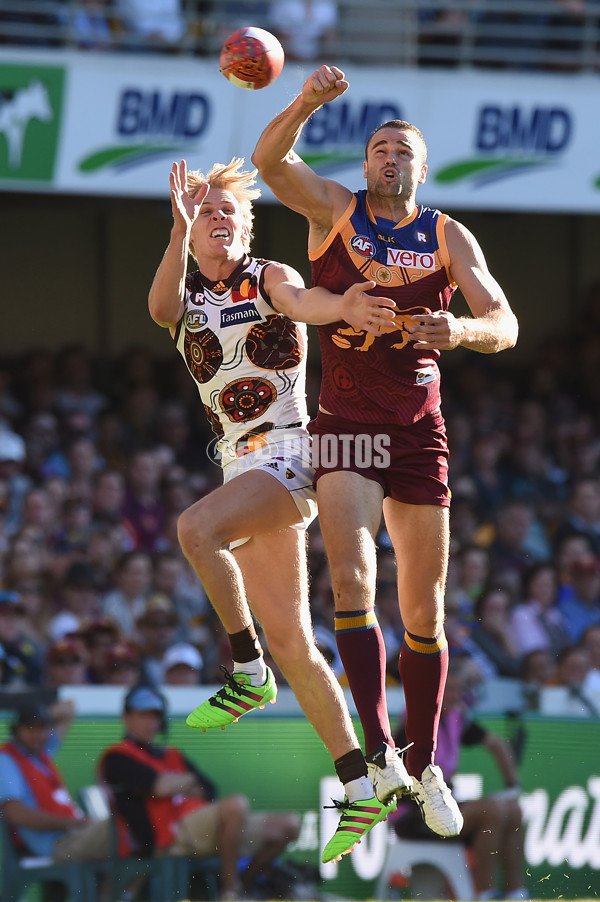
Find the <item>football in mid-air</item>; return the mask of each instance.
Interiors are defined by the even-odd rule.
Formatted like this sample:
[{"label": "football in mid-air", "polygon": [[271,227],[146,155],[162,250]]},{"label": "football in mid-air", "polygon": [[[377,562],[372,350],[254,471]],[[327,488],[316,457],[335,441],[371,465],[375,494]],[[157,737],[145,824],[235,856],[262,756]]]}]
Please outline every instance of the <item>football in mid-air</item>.
[{"label": "football in mid-air", "polygon": [[284,51],[278,39],[269,32],[259,27],[248,26],[237,29],[226,39],[221,49],[219,60],[220,70],[229,81],[239,87],[251,90],[261,89],[272,83],[281,72],[284,64]]}]

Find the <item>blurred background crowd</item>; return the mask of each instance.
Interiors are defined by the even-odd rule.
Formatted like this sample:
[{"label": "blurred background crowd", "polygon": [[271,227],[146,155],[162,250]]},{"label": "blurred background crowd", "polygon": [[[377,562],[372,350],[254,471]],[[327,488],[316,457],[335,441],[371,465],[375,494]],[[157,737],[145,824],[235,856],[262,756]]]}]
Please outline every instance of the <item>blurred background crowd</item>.
[{"label": "blurred background crowd", "polygon": [[595,0],[534,0],[525,4],[520,0],[375,0],[354,0],[151,0],[4,0],[0,8],[0,44],[11,44],[202,55],[216,55],[225,37],[236,28],[250,24],[266,28],[279,37],[290,61],[316,60],[319,56],[331,61],[405,65],[476,65],[506,68],[597,71],[600,40],[600,4]]},{"label": "blurred background crowd", "polygon": [[[139,345],[112,359],[97,359],[82,345],[70,345],[55,353],[41,348],[2,361],[0,368],[0,672],[3,688],[92,684],[134,685],[142,678],[157,685],[220,683],[219,665],[230,661],[228,643],[201,585],[179,549],[176,530],[179,513],[220,482],[220,468],[212,457],[214,443],[193,383],[178,355],[157,356]],[[442,357],[444,403],[451,454],[451,557],[447,591],[447,634],[453,650],[471,662],[477,681],[502,676],[526,681],[534,699],[536,687],[561,684],[584,690],[600,686],[600,413],[597,376],[600,351],[600,286],[591,286],[581,324],[568,335],[548,336],[525,364],[459,351]],[[317,640],[341,681],[345,682],[332,631],[334,602],[317,521],[308,532],[312,607]],[[398,681],[397,658],[404,630],[399,618],[393,554],[383,525],[379,539],[378,613],[388,647],[390,684]],[[316,411],[320,373],[317,362],[311,363],[308,381],[309,411]]]}]

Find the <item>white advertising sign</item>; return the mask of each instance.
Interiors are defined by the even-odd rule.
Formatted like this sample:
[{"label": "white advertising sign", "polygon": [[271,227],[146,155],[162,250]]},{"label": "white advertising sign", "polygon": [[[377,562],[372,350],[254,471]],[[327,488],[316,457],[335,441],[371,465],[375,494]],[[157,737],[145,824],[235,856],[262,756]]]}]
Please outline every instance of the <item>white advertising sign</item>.
[{"label": "white advertising sign", "polygon": [[[310,69],[287,63],[276,83],[257,92],[231,86],[219,72],[217,60],[76,52],[31,51],[0,49],[0,190],[167,198],[170,163],[185,157],[192,168],[204,168],[237,155],[249,159],[262,128],[298,93]],[[443,208],[528,211],[600,212],[600,155],[598,151],[600,80],[592,76],[469,71],[349,67],[345,70],[352,87],[341,97],[319,110],[306,126],[296,150],[319,172],[341,181],[353,190],[363,186],[362,162],[366,138],[374,127],[392,118],[408,119],[422,129],[429,147],[429,173],[417,197],[422,203]],[[262,199],[273,199],[266,188]]]}]

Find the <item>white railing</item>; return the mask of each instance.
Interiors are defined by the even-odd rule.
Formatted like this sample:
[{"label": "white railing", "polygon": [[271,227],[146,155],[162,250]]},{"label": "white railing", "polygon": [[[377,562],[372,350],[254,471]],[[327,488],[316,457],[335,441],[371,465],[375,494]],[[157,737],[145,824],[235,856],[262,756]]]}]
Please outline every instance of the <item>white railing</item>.
[{"label": "white railing", "polygon": [[[338,18],[337,26],[320,40],[314,58],[318,62],[348,62],[374,65],[478,67],[600,72],[600,0],[404,0],[337,0]],[[181,0],[181,22],[171,15],[163,20],[172,33],[166,37],[142,33],[120,13],[117,0],[0,0],[0,47],[19,45],[71,47],[87,47],[108,52],[122,49],[138,52],[162,52],[206,56],[216,55],[225,36],[238,26],[251,24],[270,28],[269,1],[261,0],[199,2],[195,0]]]}]

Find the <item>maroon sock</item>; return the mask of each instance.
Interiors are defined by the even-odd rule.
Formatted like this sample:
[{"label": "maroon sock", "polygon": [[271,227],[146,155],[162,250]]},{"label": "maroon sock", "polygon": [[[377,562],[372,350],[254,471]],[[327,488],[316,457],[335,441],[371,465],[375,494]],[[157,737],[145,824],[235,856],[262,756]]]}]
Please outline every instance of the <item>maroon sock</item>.
[{"label": "maroon sock", "polygon": [[384,640],[373,607],[365,611],[345,612],[335,612],[335,628],[336,642],[364,733],[365,753],[370,755],[384,740],[393,746],[386,697],[386,656]]},{"label": "maroon sock", "polygon": [[409,774],[420,779],[423,771],[428,765],[434,763],[434,758],[441,707],[448,669],[448,648],[444,630],[435,638],[424,638],[405,633],[399,661],[399,669],[405,697],[406,711],[405,729],[408,742],[413,744],[406,753],[405,763]]},{"label": "maroon sock", "polygon": [[250,626],[234,634],[228,634],[231,650],[232,660],[238,663],[243,663],[253,661],[264,654],[257,636],[256,629],[252,623]]}]

